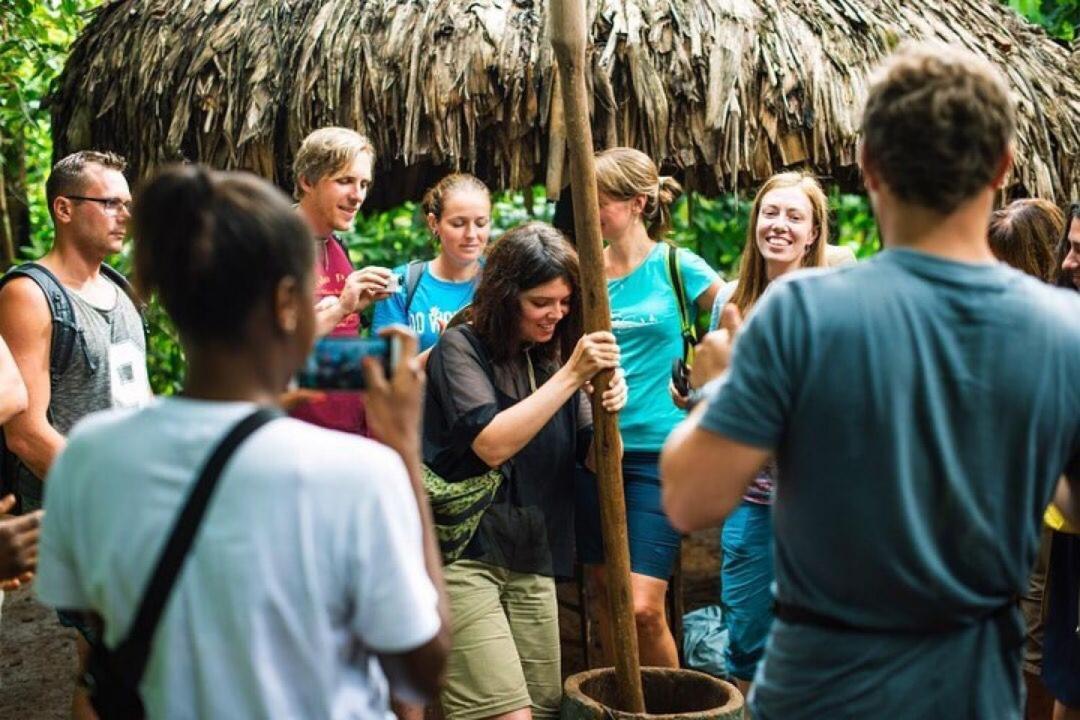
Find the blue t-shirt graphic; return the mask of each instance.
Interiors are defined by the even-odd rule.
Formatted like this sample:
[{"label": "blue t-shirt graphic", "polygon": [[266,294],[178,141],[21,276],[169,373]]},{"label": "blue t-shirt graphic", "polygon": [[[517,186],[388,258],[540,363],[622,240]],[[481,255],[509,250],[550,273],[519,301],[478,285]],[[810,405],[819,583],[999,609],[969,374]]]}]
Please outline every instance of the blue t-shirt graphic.
[{"label": "blue t-shirt graphic", "polygon": [[739,442],[775,452],[778,468],[774,509],[776,599],[858,629],[844,630],[818,624],[774,622],[749,702],[755,717],[764,720],[814,718],[1020,718],[1022,632],[1014,600],[1025,588],[1034,559],[1042,514],[1061,471],[1080,464],[1080,294],[1049,287],[1002,264],[966,264],[907,249],[890,249],[853,268],[792,273],[771,283],[737,338],[730,371],[719,380],[700,427]]},{"label": "blue t-shirt graphic", "polygon": [[[686,414],[674,405],[668,390],[672,361],[683,354],[680,317],[673,288],[667,272],[667,253],[675,249],[660,241],[650,252],[644,261],[628,275],[607,282],[612,314],[612,331],[621,350],[621,364],[625,370],[629,393],[627,405],[620,413],[620,429],[625,450],[658,452],[670,432]],[[696,299],[718,279],[717,275],[698,255],[680,248],[678,257],[688,308],[692,312]]]},{"label": "blue t-shirt graphic", "polygon": [[[403,279],[399,292],[376,304],[372,326],[373,333],[386,326],[393,324],[404,324],[419,336],[419,351],[424,351],[433,346],[448,322],[459,310],[470,303],[479,280],[479,273],[471,280],[463,282],[452,282],[435,277],[427,265],[420,278],[411,304],[406,314],[406,284]],[[394,274],[402,278],[407,278],[407,265],[400,265],[392,270]]]}]

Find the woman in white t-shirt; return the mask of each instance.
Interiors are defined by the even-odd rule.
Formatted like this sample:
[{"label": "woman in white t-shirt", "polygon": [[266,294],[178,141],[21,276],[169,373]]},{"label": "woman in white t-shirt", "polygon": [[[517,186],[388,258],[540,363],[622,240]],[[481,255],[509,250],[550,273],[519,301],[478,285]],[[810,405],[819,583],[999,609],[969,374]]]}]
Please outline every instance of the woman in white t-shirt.
[{"label": "woman in white t-shirt", "polygon": [[[282,416],[248,436],[225,465],[156,629],[139,690],[149,718],[388,717],[388,683],[430,694],[437,689],[448,648],[439,563],[419,473],[420,374],[415,359],[415,338],[405,335],[402,361],[389,379],[373,364],[366,367],[368,419],[385,445]],[[149,182],[136,201],[134,253],[137,278],[143,291],[156,294],[178,328],[189,366],[183,394],[138,410],[120,410],[91,415],[76,427],[50,474],[36,590],[44,601],[101,625],[104,646],[115,649],[127,635],[158,557],[208,455],[230,429],[260,406],[273,404],[310,351],[315,333],[313,249],[308,232],[281,192],[255,176],[190,166],[167,169]]]}]

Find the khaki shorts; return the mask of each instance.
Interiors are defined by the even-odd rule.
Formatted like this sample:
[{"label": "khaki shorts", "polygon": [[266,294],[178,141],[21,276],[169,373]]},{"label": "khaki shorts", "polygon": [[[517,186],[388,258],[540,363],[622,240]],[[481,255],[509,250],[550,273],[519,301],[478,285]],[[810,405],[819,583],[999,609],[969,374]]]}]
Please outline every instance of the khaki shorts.
[{"label": "khaki shorts", "polygon": [[1047,613],[1047,598],[1045,591],[1052,535],[1052,531],[1044,525],[1041,531],[1038,555],[1029,580],[1027,591],[1020,597],[1020,607],[1025,621],[1025,640],[1023,651],[1022,667],[1024,672],[1037,676],[1041,676],[1042,664],[1044,625]]},{"label": "khaki shorts", "polygon": [[530,707],[534,718],[558,718],[561,699],[561,665],[555,584],[553,578],[532,574],[516,573],[478,561],[460,560],[445,567],[444,574],[450,605],[452,632],[452,649],[448,660],[446,685],[440,697],[446,720],[475,720]]}]

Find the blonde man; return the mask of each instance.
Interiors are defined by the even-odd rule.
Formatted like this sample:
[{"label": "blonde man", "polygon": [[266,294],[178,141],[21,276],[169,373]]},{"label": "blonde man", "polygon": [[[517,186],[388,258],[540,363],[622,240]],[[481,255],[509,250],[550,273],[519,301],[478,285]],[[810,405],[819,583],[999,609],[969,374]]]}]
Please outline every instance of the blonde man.
[{"label": "blonde man", "polygon": [[[53,246],[35,265],[35,277],[16,269],[6,275],[0,295],[0,334],[8,345],[26,389],[27,408],[11,417],[4,425],[7,481],[13,484],[23,513],[41,508],[45,480],[76,422],[92,412],[118,407],[140,407],[152,400],[145,361],[146,344],[140,315],[121,278],[104,263],[107,257],[122,250],[130,217],[131,195],[125,175],[126,160],[110,152],[78,151],[56,162],[46,183],[46,197],[54,228]],[[52,306],[64,297],[77,329],[68,362],[54,364],[54,337],[58,337]],[[81,663],[87,655],[95,632],[79,618],[65,613],[60,620],[81,630],[76,642]],[[83,690],[76,688],[72,716],[80,718],[93,716]]]},{"label": "blonde man", "polygon": [[[338,127],[326,127],[314,131],[303,140],[294,161],[295,196],[298,210],[312,231],[316,248],[316,285],[317,331],[319,335],[356,336],[360,329],[360,313],[373,302],[389,296],[387,289],[392,275],[389,269],[371,266],[355,271],[344,244],[334,233],[351,229],[371,185],[375,153],[368,138],[350,129]],[[367,434],[362,397],[357,393],[335,393],[327,396],[309,397],[291,408],[292,415],[320,426],[363,435]],[[296,395],[284,400],[288,404]]]}]

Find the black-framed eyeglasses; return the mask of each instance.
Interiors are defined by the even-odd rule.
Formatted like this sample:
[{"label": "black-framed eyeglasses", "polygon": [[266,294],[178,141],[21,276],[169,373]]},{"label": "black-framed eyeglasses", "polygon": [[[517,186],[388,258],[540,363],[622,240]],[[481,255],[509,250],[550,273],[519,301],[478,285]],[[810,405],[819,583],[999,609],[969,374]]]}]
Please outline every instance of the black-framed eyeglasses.
[{"label": "black-framed eyeglasses", "polygon": [[116,215],[122,209],[126,210],[127,214],[131,214],[132,208],[132,201],[125,201],[117,197],[105,198],[94,197],[74,195],[65,195],[66,198],[73,200],[91,201],[102,204],[105,210]]}]

